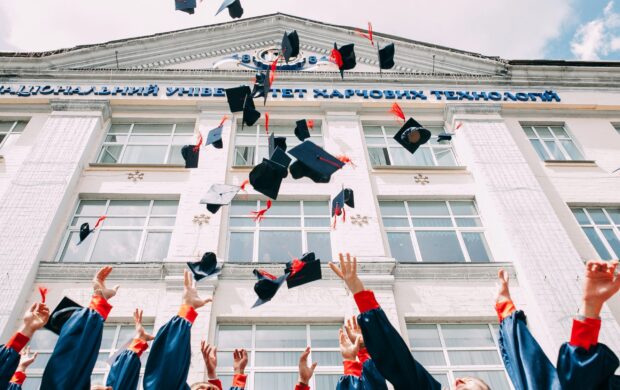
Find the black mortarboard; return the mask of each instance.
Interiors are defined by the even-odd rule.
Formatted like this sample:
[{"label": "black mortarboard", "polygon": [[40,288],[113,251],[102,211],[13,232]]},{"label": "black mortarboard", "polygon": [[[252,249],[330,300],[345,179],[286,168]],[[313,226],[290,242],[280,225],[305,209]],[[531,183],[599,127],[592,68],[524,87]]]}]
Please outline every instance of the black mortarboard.
[{"label": "black mortarboard", "polygon": [[252,307],[253,308],[261,305],[269,301],[274,297],[281,286],[286,280],[290,274],[287,273],[277,278],[269,274],[262,270],[255,269],[253,272],[257,277],[258,279],[254,286],[254,292],[258,295],[258,299]]},{"label": "black mortarboard", "polygon": [[79,238],[80,238],[78,245],[88,237],[92,231],[90,228],[89,224],[87,221],[80,226]]},{"label": "black mortarboard", "polygon": [[200,204],[206,204],[207,210],[214,214],[219,210],[221,206],[230,204],[232,200],[239,191],[240,187],[239,186],[223,184],[213,184],[205,195],[200,201]]},{"label": "black mortarboard", "polygon": [[283,38],[281,46],[281,53],[285,60],[288,65],[290,58],[296,57],[299,53],[299,38],[297,33],[295,29],[295,31],[288,33],[285,32]]},{"label": "black mortarboard", "polygon": [[226,95],[230,110],[230,111],[234,113],[243,111],[247,96],[251,96],[251,91],[249,86],[246,85],[233,88],[229,88],[225,90]]},{"label": "black mortarboard", "polygon": [[431,132],[423,127],[416,121],[412,118],[410,118],[395,135],[393,138],[412,154],[422,145],[429,141],[431,137]]},{"label": "black mortarboard", "polygon": [[288,176],[288,168],[292,160],[280,147],[276,147],[272,154],[271,153],[270,160],[275,163],[276,163],[285,168],[284,177]]},{"label": "black mortarboard", "polygon": [[223,129],[223,125],[221,125],[209,131],[206,141],[206,145],[210,145],[212,144],[215,148],[219,149],[223,148],[222,135]]},{"label": "black mortarboard", "polygon": [[185,12],[189,14],[194,14],[194,10],[196,7],[196,0],[175,0],[175,8],[176,10]]},{"label": "black mortarboard", "polygon": [[295,136],[301,141],[305,141],[304,140],[311,137],[309,130],[308,124],[306,120],[304,119],[296,121],[296,127],[294,131]]},{"label": "black mortarboard", "polygon": [[246,100],[244,104],[243,112],[242,125],[242,129],[244,124],[249,126],[253,126],[258,120],[261,116],[261,113],[255,109],[255,106],[252,97],[246,94]]},{"label": "black mortarboard", "polygon": [[302,255],[302,258],[294,260],[286,264],[285,273],[289,273],[290,275],[287,279],[287,285],[289,289],[318,280],[322,278],[320,259],[315,259],[315,255],[313,251]]},{"label": "black mortarboard", "polygon": [[438,142],[447,141],[451,141],[452,139],[453,134],[452,134],[444,132],[439,134],[438,133],[437,140]]},{"label": "black mortarboard", "polygon": [[58,335],[59,335],[64,324],[68,321],[75,311],[81,309],[83,307],[67,297],[63,297],[63,298],[60,302],[52,312],[49,319],[47,323],[44,327],[49,330]]},{"label": "black mortarboard", "polygon": [[264,106],[266,103],[266,101],[269,94],[271,85],[270,76],[270,70],[265,70],[267,71],[257,73],[255,83],[252,90],[252,98],[260,97],[264,97]]},{"label": "black mortarboard", "polygon": [[261,163],[255,166],[249,174],[249,182],[257,192],[259,192],[272,199],[276,200],[277,198],[282,181],[288,174],[287,167],[268,159],[264,159]]},{"label": "black mortarboard", "polygon": [[279,148],[285,151],[287,150],[286,139],[286,137],[275,137],[275,135],[272,131],[268,139],[268,151],[270,158],[276,148]]},{"label": "black mortarboard", "polygon": [[345,205],[350,206],[348,207],[354,208],[354,197],[353,190],[348,188],[344,188],[332,201],[332,208],[331,213],[332,217],[341,215],[343,209]]},{"label": "black mortarboard", "polygon": [[182,156],[185,161],[185,168],[197,168],[199,159],[199,149],[196,149],[195,145],[186,145],[182,147],[181,152]]},{"label": "black mortarboard", "polygon": [[218,273],[220,272],[221,268],[217,267],[217,258],[215,254],[211,252],[206,252],[202,257],[201,261],[195,262],[187,262],[187,264],[193,274],[196,281],[199,281],[204,278]]},{"label": "black mortarboard", "polygon": [[241,5],[240,0],[225,0],[220,7],[216,14],[217,15],[221,12],[226,8],[228,8],[229,14],[232,18],[239,18],[243,16],[244,11]]},{"label": "black mortarboard", "polygon": [[348,44],[343,46],[339,48],[337,46],[334,42],[334,49],[338,51],[342,60],[342,64],[338,64],[342,79],[345,70],[350,70],[356,67],[356,58],[354,50],[354,44]]},{"label": "black mortarboard", "polygon": [[307,140],[292,149],[288,152],[299,160],[291,164],[290,171],[294,179],[297,179],[306,176],[318,183],[324,183],[329,182],[331,175],[344,166],[345,164],[311,141]]},{"label": "black mortarboard", "polygon": [[380,48],[378,52],[379,56],[380,69],[389,69],[393,68],[395,64],[394,59],[395,51],[395,47],[393,43],[392,43],[382,48]]}]

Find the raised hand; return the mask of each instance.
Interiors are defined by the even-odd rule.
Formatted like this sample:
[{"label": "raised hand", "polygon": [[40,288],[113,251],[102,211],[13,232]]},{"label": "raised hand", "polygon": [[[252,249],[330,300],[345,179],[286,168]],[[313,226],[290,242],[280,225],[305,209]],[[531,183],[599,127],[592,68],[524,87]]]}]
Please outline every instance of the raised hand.
[{"label": "raised hand", "polygon": [[355,361],[357,357],[359,351],[361,347],[362,337],[357,337],[353,343],[341,328],[339,331],[339,339],[340,349],[342,356],[344,360]]},{"label": "raised hand", "polygon": [[135,309],[133,317],[134,317],[135,328],[136,330],[136,336],[134,337],[146,342],[154,340],[154,336],[146,332],[146,331],[142,323],[143,311],[139,309]]},{"label": "raised hand", "polygon": [[202,307],[208,303],[212,302],[212,299],[210,298],[203,299],[199,297],[197,290],[194,285],[192,276],[189,270],[184,270],[184,282],[183,303],[192,307],[195,309]]},{"label": "raised hand", "polygon": [[589,260],[586,265],[583,298],[583,315],[589,318],[599,318],[601,309],[604,303],[620,290],[620,275],[616,275],[615,272],[619,262],[616,260],[608,262],[599,260]]},{"label": "raised hand", "polygon": [[33,334],[44,326],[48,322],[50,314],[49,308],[45,304],[41,303],[34,303],[29,309],[23,316],[23,325],[19,332],[30,338],[32,338]]},{"label": "raised hand", "polygon": [[311,349],[310,347],[307,347],[305,351],[301,355],[299,361],[299,382],[303,384],[308,385],[309,382],[314,373],[314,371],[318,363],[314,362],[311,366],[308,366],[308,359]]},{"label": "raised hand", "polygon": [[498,272],[498,277],[499,281],[496,302],[511,300],[509,288],[509,275],[507,271],[501,268]]},{"label": "raised hand", "polygon": [[362,282],[359,278],[357,274],[357,260],[354,256],[352,261],[349,253],[346,254],[346,262],[342,253],[339,253],[339,260],[340,268],[334,262],[330,262],[329,265],[333,272],[341,278],[345,283],[351,292],[355,294],[364,290],[364,286]]},{"label": "raised hand", "polygon": [[248,362],[248,355],[246,349],[235,349],[233,353],[233,363],[234,373],[243,375]]},{"label": "raised hand", "polygon": [[116,285],[113,289],[106,288],[105,283],[106,279],[112,271],[113,267],[107,266],[99,269],[92,282],[93,286],[94,294],[101,296],[107,300],[115,296],[120,286]]},{"label": "raised hand", "polygon": [[362,333],[355,316],[354,316],[346,320],[345,327],[345,331],[351,343],[355,343],[359,337],[361,341],[360,347],[364,349],[364,342]]},{"label": "raised hand", "polygon": [[32,355],[30,355],[30,347],[25,347],[20,353],[20,359],[17,371],[21,372],[26,373],[27,368],[34,362],[38,355],[37,351]]},{"label": "raised hand", "polygon": [[216,368],[217,370],[217,348],[205,342],[205,340],[201,340],[201,350],[204,362],[207,368],[208,379],[217,379]]}]

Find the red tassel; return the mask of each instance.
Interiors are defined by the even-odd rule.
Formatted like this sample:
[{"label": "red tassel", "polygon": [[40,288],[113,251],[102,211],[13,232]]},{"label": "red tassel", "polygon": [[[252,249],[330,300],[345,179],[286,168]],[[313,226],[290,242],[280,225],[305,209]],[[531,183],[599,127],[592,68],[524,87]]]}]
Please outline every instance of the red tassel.
[{"label": "red tassel", "polygon": [[356,29],[356,33],[361,36],[369,40],[374,47],[373,33],[372,26],[372,25],[369,21],[368,24],[368,32],[367,34],[358,29]]},{"label": "red tassel", "polygon": [[266,208],[251,212],[253,220],[254,222],[258,221],[259,223],[264,219],[264,215],[272,206],[272,202],[271,200],[267,200],[266,204]]},{"label": "red tassel", "polygon": [[291,268],[291,272],[289,276],[289,278],[293,276],[299,272],[305,267],[306,263],[301,261],[298,259],[293,259],[292,261]]},{"label": "red tassel", "polygon": [[345,223],[346,221],[346,210],[343,206],[342,211],[342,222]]},{"label": "red tassel", "polygon": [[461,128],[463,124],[462,122],[459,122],[456,127],[455,130],[457,130]]},{"label": "red tassel", "polygon": [[258,270],[258,273],[264,277],[268,278],[272,280],[276,280],[277,278],[277,277],[271,274],[264,270]]},{"label": "red tassel", "polygon": [[341,215],[341,210],[342,210],[339,204],[336,204],[336,207],[334,213],[334,221],[332,227],[334,229],[336,229],[337,221],[337,217]]},{"label": "red tassel", "polygon": [[341,53],[336,49],[332,49],[332,51],[330,57],[330,61],[334,63],[340,68],[344,65]]},{"label": "red tassel", "polygon": [[334,166],[339,169],[343,168],[338,164],[332,161],[319,156],[318,159],[329,164]]},{"label": "red tassel", "polygon": [[194,152],[198,152],[203,141],[203,138],[202,133],[199,133],[199,137],[197,142],[193,149]]},{"label": "red tassel", "polygon": [[399,103],[394,103],[391,108],[390,112],[396,116],[404,121],[405,121],[405,115],[403,111],[399,105],[397,104]]},{"label": "red tassel", "polygon": [[245,179],[240,186],[240,188],[242,191],[246,191],[246,188],[245,188],[249,183],[249,179]]},{"label": "red tassel", "polygon": [[222,126],[228,119],[228,116],[226,115],[224,115],[218,127]]},{"label": "red tassel", "polygon": [[97,228],[101,223],[102,222],[106,219],[106,216],[101,216],[97,221],[94,228],[93,229],[93,230]]},{"label": "red tassel", "polygon": [[280,58],[280,56],[278,56],[273,62],[270,67],[269,85],[272,86],[274,81],[275,81],[275,77],[277,66],[277,64]]},{"label": "red tassel", "polygon": [[353,163],[353,161],[347,156],[345,155],[341,155],[337,157],[338,160],[345,164],[349,163],[354,169],[356,166],[357,165]]},{"label": "red tassel", "polygon": [[314,120],[307,120],[307,126],[311,129],[315,128],[314,127]]},{"label": "red tassel", "polygon": [[267,111],[265,114],[265,129],[268,136],[269,134],[269,114]]},{"label": "red tassel", "polygon": [[40,286],[39,287],[39,292],[41,296],[41,303],[45,303],[46,299],[46,297],[48,290],[46,287]]}]

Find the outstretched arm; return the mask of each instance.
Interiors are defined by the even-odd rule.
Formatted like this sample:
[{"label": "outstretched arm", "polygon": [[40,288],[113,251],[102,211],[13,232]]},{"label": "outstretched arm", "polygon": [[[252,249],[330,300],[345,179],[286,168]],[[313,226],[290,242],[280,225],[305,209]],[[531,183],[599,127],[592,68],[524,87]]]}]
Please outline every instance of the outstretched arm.
[{"label": "outstretched arm", "polygon": [[308,366],[308,358],[311,351],[310,347],[307,347],[300,357],[298,367],[299,371],[299,378],[298,383],[295,388],[295,390],[310,390],[309,382],[313,375],[316,367],[318,363],[316,362],[312,363],[312,365]]},{"label": "outstretched arm", "polygon": [[387,385],[385,379],[378,370],[370,356],[364,342],[363,336],[356,317],[354,316],[346,321],[345,326],[345,330],[348,337],[353,344],[357,339],[359,337],[361,341],[360,348],[357,355],[357,359],[362,365],[361,375],[360,379],[362,383],[362,388],[369,388],[375,390],[387,390]]},{"label": "outstretched arm", "polygon": [[20,353],[20,359],[18,367],[9,384],[8,390],[21,390],[22,386],[25,381],[27,377],[26,372],[28,367],[34,362],[38,355],[38,353],[30,354],[30,348],[26,346]]}]

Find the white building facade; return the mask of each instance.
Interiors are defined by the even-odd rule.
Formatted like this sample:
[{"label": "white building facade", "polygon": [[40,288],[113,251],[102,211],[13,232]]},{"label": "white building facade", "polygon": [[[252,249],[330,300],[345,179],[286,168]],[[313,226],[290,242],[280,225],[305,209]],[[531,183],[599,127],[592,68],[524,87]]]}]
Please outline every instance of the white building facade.
[{"label": "white building facade", "polygon": [[[131,337],[133,309],[140,306],[154,331],[175,314],[181,301],[184,262],[198,260],[205,251],[215,252],[224,266],[220,276],[197,283],[201,294],[214,296],[214,304],[200,310],[192,331],[193,355],[189,384],[206,376],[198,346],[202,338],[220,346],[219,370],[226,383],[232,375],[230,351],[241,346],[251,351],[249,389],[289,389],[296,380],[297,358],[306,345],[313,346],[312,359],[319,362],[312,388],[332,389],[342,371],[336,331],[346,317],[357,314],[353,299],[325,264],[340,252],[352,252],[361,263],[361,276],[420,361],[447,386],[459,375],[480,375],[496,389],[510,389],[497,348],[497,319],[493,308],[497,270],[509,269],[516,305],[527,312],[530,327],[553,362],[560,345],[569,338],[571,318],[579,309],[584,260],[620,258],[620,171],[620,110],[620,63],[578,63],[546,61],[509,61],[379,34],[375,34],[379,45],[396,44],[396,68],[379,74],[375,48],[348,27],[329,25],[293,16],[277,14],[222,24],[47,53],[3,53],[0,57],[0,328],[4,341],[15,331],[25,308],[39,299],[36,286],[47,286],[52,306],[65,296],[86,305],[91,293],[90,279],[102,264],[114,265],[110,283],[122,285],[106,327],[93,382],[103,382],[107,371],[106,359]],[[268,150],[264,116],[253,127],[240,128],[240,114],[230,114],[223,89],[251,83],[257,69],[271,62],[285,30],[299,32],[302,53],[286,67],[282,64],[265,107],[256,99],[257,109],[270,115],[270,132],[286,136],[289,148],[299,143],[293,134],[296,119],[314,119],[312,139],[334,155],[347,155],[352,161],[326,184],[285,178],[279,196],[260,225],[247,216],[264,205],[266,198],[250,188],[214,215],[198,202],[213,182],[240,185]],[[323,280],[290,290],[283,288],[271,302],[254,310],[254,267],[281,274],[285,262],[312,250],[324,261]],[[455,133],[451,141],[437,142],[435,137],[411,157],[391,138],[401,125],[388,110],[394,102],[434,133]],[[201,147],[198,169],[185,169],[179,150],[217,126],[226,114],[222,148]],[[620,300],[616,296],[604,310],[601,340],[620,354]],[[358,66],[341,78],[335,66],[327,61],[333,42],[356,44]],[[31,348],[41,352],[30,373],[26,388],[38,388],[37,383],[55,340],[47,330],[36,335]],[[355,207],[332,227],[329,203],[344,185],[355,191]],[[80,246],[76,246],[80,224],[94,221],[106,214],[105,223]]]}]

